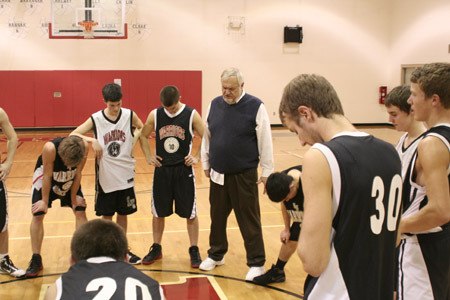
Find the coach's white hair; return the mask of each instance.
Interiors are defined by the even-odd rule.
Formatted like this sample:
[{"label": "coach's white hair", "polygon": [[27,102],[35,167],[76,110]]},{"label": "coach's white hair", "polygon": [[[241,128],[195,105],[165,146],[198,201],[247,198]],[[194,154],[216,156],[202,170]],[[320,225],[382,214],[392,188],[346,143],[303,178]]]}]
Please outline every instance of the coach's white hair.
[{"label": "coach's white hair", "polygon": [[221,77],[222,80],[231,77],[236,77],[238,81],[239,85],[241,85],[244,81],[243,76],[239,69],[232,67],[230,68],[228,68],[223,71]]}]

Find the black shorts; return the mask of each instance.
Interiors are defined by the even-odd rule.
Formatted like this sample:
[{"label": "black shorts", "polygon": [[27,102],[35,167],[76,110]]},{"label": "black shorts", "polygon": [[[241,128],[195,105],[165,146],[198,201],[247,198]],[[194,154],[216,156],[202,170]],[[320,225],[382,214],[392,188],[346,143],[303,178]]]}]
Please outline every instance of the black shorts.
[{"label": "black shorts", "polygon": [[155,168],[153,183],[152,206],[152,212],[155,217],[166,217],[173,214],[173,206],[175,201],[175,213],[181,217],[191,219],[195,218],[197,214],[196,209],[195,178],[192,167],[182,164],[174,166],[165,166]]},{"label": "black shorts", "polygon": [[300,225],[302,223],[298,222],[294,222],[291,224],[290,231],[290,236],[289,240],[292,241],[298,242],[301,228]]},{"label": "black shorts", "polygon": [[115,191],[108,193],[104,193],[100,185],[98,185],[98,190],[96,191],[95,206],[96,216],[112,216],[116,213],[120,215],[127,215],[132,214],[137,211],[137,205],[134,187],[122,190]]},{"label": "black shorts", "polygon": [[[49,195],[48,208],[52,208],[52,202],[55,200],[60,199],[60,206],[63,207],[71,207],[72,209],[72,204],[70,192],[69,190],[66,195],[62,196],[58,195],[54,192],[52,188],[51,187]],[[33,185],[32,194],[32,204],[40,200],[42,200],[42,190],[40,187],[39,189],[34,186]],[[80,186],[77,192],[77,195],[83,198],[84,198],[82,191]],[[85,211],[86,207],[82,207],[80,206],[75,208],[75,210],[80,211]],[[38,212],[33,214],[35,215],[35,216],[44,214],[42,212]]]},{"label": "black shorts", "polygon": [[7,227],[7,219],[8,214],[7,209],[8,205],[7,204],[7,194],[5,186],[3,181],[0,181],[0,233],[6,231]]}]

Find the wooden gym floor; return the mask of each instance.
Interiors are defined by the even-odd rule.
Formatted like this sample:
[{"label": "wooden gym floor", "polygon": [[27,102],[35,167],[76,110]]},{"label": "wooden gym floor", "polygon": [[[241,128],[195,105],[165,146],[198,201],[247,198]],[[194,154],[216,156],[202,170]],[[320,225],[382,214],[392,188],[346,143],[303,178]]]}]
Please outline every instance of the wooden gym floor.
[{"label": "wooden gym floor", "polygon": [[[187,289],[176,299],[207,299],[213,295],[205,293],[199,285],[211,285],[221,299],[297,299],[302,297],[305,275],[299,258],[295,253],[285,267],[286,282],[264,287],[245,282],[244,278],[248,270],[242,238],[233,213],[229,217],[228,227],[229,251],[225,257],[225,265],[218,267],[209,273],[190,268],[188,250],[189,244],[185,221],[174,214],[166,220],[166,225],[162,243],[163,259],[148,266],[136,266],[164,285],[186,281],[185,277],[206,275],[206,281],[188,280]],[[16,154],[12,170],[6,181],[9,200],[9,253],[16,266],[26,269],[31,256],[31,244],[29,234],[29,227],[31,219],[31,204],[30,193],[32,176],[35,164],[45,142],[57,136],[67,136],[67,131],[33,131],[18,133],[20,141]],[[45,234],[41,253],[44,265],[43,276],[33,279],[18,280],[6,275],[0,275],[0,299],[39,299],[48,284],[52,283],[69,268],[70,240],[75,227],[73,215],[69,208],[60,208],[57,200],[47,214],[44,222]],[[136,160],[136,190],[138,206],[138,212],[129,217],[127,234],[132,251],[143,258],[152,243],[151,212],[150,207],[153,167],[146,164],[141,149],[137,146],[134,153]],[[270,202],[260,185],[260,200],[263,230],[266,253],[266,269],[276,262],[280,247],[279,234],[283,227],[279,204]],[[296,136],[284,129],[274,128],[273,134],[275,170],[279,171],[302,163],[302,156],[308,147],[301,147]],[[208,194],[209,182],[199,164],[195,167],[196,179],[198,212],[200,227],[199,246],[203,260],[207,255],[210,220]],[[88,161],[83,172],[82,187],[88,206],[87,213],[88,219],[96,218],[94,210],[94,156],[91,148]],[[360,129],[395,144],[401,134],[389,127],[364,127]],[[1,141],[0,148],[4,157],[7,143]]]}]

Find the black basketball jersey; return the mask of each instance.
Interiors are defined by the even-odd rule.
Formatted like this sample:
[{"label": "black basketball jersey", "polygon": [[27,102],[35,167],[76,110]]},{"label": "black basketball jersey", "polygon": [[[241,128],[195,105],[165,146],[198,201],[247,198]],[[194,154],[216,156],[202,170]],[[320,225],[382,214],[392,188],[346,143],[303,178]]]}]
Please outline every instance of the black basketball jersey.
[{"label": "black basketball jersey", "polygon": [[305,283],[305,298],[316,299],[392,299],[394,288],[394,270],[396,235],[401,213],[401,192],[402,188],[401,167],[401,161],[394,147],[389,144],[374,137],[361,132],[347,132],[334,137],[331,141],[321,144],[317,144],[312,147],[321,151],[326,158],[331,170],[333,185],[333,212],[330,261],[325,271],[317,278],[309,277]]},{"label": "black basketball jersey", "polygon": [[[52,178],[51,187],[52,191],[57,195],[63,197],[69,192],[74,180],[76,174],[77,168],[69,168],[66,166],[58,153],[58,148],[63,139],[64,138],[58,137],[51,141],[54,145],[56,149],[56,154],[54,163],[53,168],[53,174]],[[43,166],[42,156],[41,154],[38,158],[35,168],[35,171]]]},{"label": "black basketball jersey", "polygon": [[[426,192],[426,187],[418,185],[416,182],[415,166],[418,154],[416,150],[410,162],[406,175],[404,188],[408,193],[404,192],[403,203],[403,216],[409,216],[414,214],[425,206],[428,202],[428,198]],[[441,124],[431,128],[422,135],[424,139],[428,136],[433,136],[439,138],[447,147],[450,152],[450,124]],[[426,232],[436,232],[441,230],[442,228],[437,227]],[[450,183],[450,166],[447,166],[447,171],[448,180]],[[450,226],[449,222],[439,227]]]},{"label": "black basketball jersey", "polygon": [[183,106],[175,115],[169,116],[163,107],[158,108],[156,111],[155,125],[156,137],[156,154],[164,159],[161,162],[163,166],[169,166],[184,163],[184,158],[191,152],[193,134],[192,126],[194,111],[195,110],[183,104]]},{"label": "black basketball jersey", "polygon": [[[301,179],[299,179],[298,184],[298,188],[297,193],[293,198],[288,201],[284,201],[283,203],[285,207],[288,214],[293,222],[302,222],[303,218],[304,202],[304,198],[302,186]],[[297,166],[289,168],[281,172],[288,174],[291,170],[295,169],[296,170],[302,171],[302,167],[300,166]]]},{"label": "black basketball jersey", "polygon": [[109,299],[114,300],[137,299],[161,299],[160,284],[134,267],[123,261],[116,261],[110,258],[104,257],[96,257],[86,260],[80,261],[71,267],[68,272],[64,273],[56,282],[57,292],[62,297],[56,299],[72,299],[76,300],[85,299]]}]

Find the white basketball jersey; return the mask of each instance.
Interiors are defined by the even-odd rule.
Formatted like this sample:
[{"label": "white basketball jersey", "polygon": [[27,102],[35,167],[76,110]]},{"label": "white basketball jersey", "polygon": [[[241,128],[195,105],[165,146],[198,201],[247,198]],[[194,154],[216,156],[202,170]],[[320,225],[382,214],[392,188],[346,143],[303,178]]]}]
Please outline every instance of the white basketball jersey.
[{"label": "white basketball jersey", "polygon": [[405,133],[400,139],[397,145],[396,144],[396,149],[400,157],[402,164],[402,176],[403,180],[405,180],[408,167],[416,152],[416,150],[420,141],[421,141],[423,137],[422,135],[415,139],[411,144],[406,147],[404,145],[405,141],[408,136],[408,133]]},{"label": "white basketball jersey", "polygon": [[133,133],[132,130],[132,116],[133,112],[129,109],[121,108],[118,118],[114,121],[109,120],[102,110],[95,113],[91,116],[95,129],[95,135],[103,150],[102,158],[97,161],[97,179],[105,193],[109,193],[115,191],[127,189],[134,186],[135,166],[135,159],[131,156],[132,150]]}]

